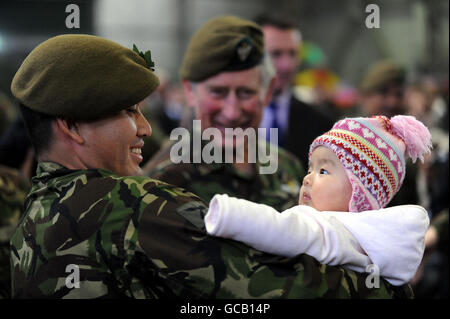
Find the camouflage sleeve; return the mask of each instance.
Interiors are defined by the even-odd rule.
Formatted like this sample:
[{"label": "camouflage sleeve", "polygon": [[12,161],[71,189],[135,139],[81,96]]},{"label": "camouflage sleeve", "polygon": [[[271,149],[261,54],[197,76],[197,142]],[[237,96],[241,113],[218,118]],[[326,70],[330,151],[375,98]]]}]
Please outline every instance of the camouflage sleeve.
[{"label": "camouflage sleeve", "polygon": [[[194,195],[182,189],[169,187],[165,188],[149,188],[148,193],[159,192],[158,200],[144,206],[138,220],[127,232],[132,239],[135,253],[131,258],[142,262],[130,262],[137,269],[141,266],[141,278],[147,277],[152,284],[151,294],[155,297],[169,297],[180,296],[184,298],[316,298],[320,297],[337,298],[390,298],[395,295],[387,283],[381,280],[379,288],[371,289],[365,284],[366,276],[338,267],[332,267],[321,265],[310,256],[302,255],[295,258],[284,258],[260,252],[234,241],[206,235],[203,218],[206,211],[206,205]],[[151,269],[151,279],[146,274],[146,269]]]},{"label": "camouflage sleeve", "polygon": [[300,185],[302,184],[302,181],[305,175],[305,170],[308,168],[304,168],[299,159],[294,155],[286,150],[282,149],[279,148],[279,152],[280,162],[283,163],[282,167],[285,167],[286,173],[295,178]]},{"label": "camouflage sleeve", "polygon": [[20,175],[18,171],[6,167],[0,166],[0,298],[9,298],[11,293],[10,278],[10,264],[9,241],[18,223],[20,217],[23,211],[23,206],[25,198],[30,186],[27,180]]}]

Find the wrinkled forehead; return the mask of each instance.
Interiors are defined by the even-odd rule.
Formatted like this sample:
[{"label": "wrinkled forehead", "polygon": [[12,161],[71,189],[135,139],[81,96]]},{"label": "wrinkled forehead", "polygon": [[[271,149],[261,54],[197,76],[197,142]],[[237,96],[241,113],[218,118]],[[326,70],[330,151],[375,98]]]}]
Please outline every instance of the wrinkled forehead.
[{"label": "wrinkled forehead", "polygon": [[226,87],[230,88],[239,87],[247,87],[255,89],[259,89],[262,85],[261,80],[262,73],[261,72],[261,66],[257,66],[248,70],[236,71],[224,71],[201,82],[197,82],[195,85],[200,85],[204,87]]}]

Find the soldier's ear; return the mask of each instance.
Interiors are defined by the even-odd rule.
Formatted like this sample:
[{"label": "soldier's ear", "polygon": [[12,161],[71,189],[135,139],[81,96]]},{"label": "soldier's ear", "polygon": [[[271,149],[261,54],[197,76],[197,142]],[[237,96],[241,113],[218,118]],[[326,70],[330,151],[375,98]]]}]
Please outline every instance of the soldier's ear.
[{"label": "soldier's ear", "polygon": [[84,139],[79,133],[77,123],[66,119],[57,118],[56,121],[56,126],[57,128],[63,135],[79,144],[83,144],[84,143]]},{"label": "soldier's ear", "polygon": [[196,104],[195,97],[195,84],[186,80],[182,80],[186,101],[188,106],[194,108]]}]

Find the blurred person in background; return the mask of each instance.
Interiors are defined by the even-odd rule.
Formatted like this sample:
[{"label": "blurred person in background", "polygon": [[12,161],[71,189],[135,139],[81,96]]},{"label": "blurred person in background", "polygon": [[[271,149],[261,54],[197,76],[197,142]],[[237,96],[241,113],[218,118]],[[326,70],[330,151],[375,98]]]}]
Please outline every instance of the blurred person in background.
[{"label": "blurred person in background", "polygon": [[26,131],[25,124],[21,115],[18,115],[13,122],[3,134],[0,138],[0,164],[9,167],[19,170],[24,177],[29,180],[34,174],[37,167],[37,161],[35,157],[35,153],[30,139]]},{"label": "blurred person in background", "polygon": [[0,138],[3,134],[9,127],[17,116],[17,112],[16,112],[13,104],[4,93],[0,91]]},{"label": "blurred person in background", "polygon": [[431,126],[440,128],[448,133],[449,129],[449,111],[448,88],[448,73],[443,81],[439,81],[438,76],[427,75],[423,76],[420,82],[424,90],[429,94],[431,101],[430,114]]},{"label": "blurred person in background", "polygon": [[448,110],[448,106],[439,87],[438,80],[430,75],[419,77],[417,82],[407,88],[405,96],[405,103],[408,113],[426,122],[433,137],[433,152],[428,156],[423,164],[418,165],[417,183],[419,191],[420,204],[428,210],[431,222],[425,241],[426,250],[420,267],[412,283],[417,298],[448,298],[448,275],[449,271],[448,258],[448,231],[449,225],[448,216],[449,212],[448,200],[449,182],[448,178],[449,166],[448,158],[449,150],[449,137],[448,132],[445,128],[445,114]]},{"label": "blurred person in background", "polygon": [[7,299],[11,298],[11,278],[10,255],[10,240],[24,211],[24,202],[27,194],[30,190],[31,186],[27,179],[23,177],[21,173],[17,170],[6,166],[0,165],[0,299],[6,298]]},{"label": "blurred person in background", "polygon": [[148,111],[152,118],[156,120],[165,135],[168,137],[173,129],[179,127],[181,117],[185,103],[184,98],[183,89],[180,83],[172,81],[167,73],[164,69],[160,68],[154,72],[160,79],[160,85],[157,89],[154,95],[148,98],[148,104],[145,110]]},{"label": "blurred person in background", "polygon": [[331,129],[333,122],[331,118],[322,112],[319,107],[300,100],[293,94],[294,77],[298,71],[301,62],[299,52],[302,47],[302,36],[299,29],[290,17],[278,15],[262,14],[255,17],[254,21],[260,25],[264,34],[264,48],[271,57],[277,73],[273,97],[268,107],[265,108],[260,126],[264,128],[278,128],[278,144],[297,156],[304,167],[308,167],[308,161],[307,157],[309,146],[315,137]]},{"label": "blurred person in background", "polygon": [[[362,116],[368,116],[383,115],[389,117],[407,114],[407,109],[404,102],[404,97],[406,86],[406,72],[404,68],[390,60],[383,60],[375,63],[369,67],[360,84],[358,95],[358,102],[359,106],[357,111]],[[389,207],[407,204],[419,204],[419,198],[417,182],[417,165],[411,162],[407,162],[407,168],[408,174],[406,174],[403,186],[396,196],[388,205]]]},{"label": "blurred person in background", "polygon": [[405,114],[406,110],[403,99],[405,88],[406,74],[404,69],[392,61],[388,60],[384,60],[375,63],[369,68],[362,81],[359,88],[359,96],[360,112],[365,116],[383,115],[390,117],[397,115]]},{"label": "blurred person in background", "polygon": [[144,139],[145,144],[142,150],[143,162],[145,164],[163,147],[164,143],[171,134],[172,130],[182,125],[181,120],[183,115],[186,110],[183,89],[180,83],[175,83],[171,81],[168,74],[162,67],[155,71],[160,80],[160,84],[153,95],[148,98],[143,109],[143,113],[149,122],[152,128],[152,135]]}]

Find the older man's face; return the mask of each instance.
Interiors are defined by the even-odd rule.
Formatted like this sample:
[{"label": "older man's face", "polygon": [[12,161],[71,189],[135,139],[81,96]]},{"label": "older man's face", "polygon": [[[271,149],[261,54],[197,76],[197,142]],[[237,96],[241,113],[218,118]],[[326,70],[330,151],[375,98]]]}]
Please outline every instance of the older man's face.
[{"label": "older man's face", "polygon": [[[229,72],[222,72],[202,82],[192,85],[185,83],[186,95],[188,102],[191,106],[195,107],[196,119],[201,121],[202,130],[209,128],[216,128],[221,131],[223,137],[225,136],[225,128],[241,128],[244,130],[248,128],[252,128],[256,130],[259,126],[262,116],[263,107],[268,101],[266,93],[264,97],[262,95],[261,71],[260,67],[256,67],[248,70]],[[229,143],[223,138],[222,145]]]},{"label": "older man's face", "polygon": [[139,165],[142,161],[141,150],[144,144],[143,137],[151,135],[151,127],[140,111],[142,102],[121,111],[117,114],[111,117],[97,121],[88,123],[81,123],[79,126],[79,131],[85,142],[80,149],[80,153],[83,161],[88,168],[100,168],[112,171],[121,176],[140,175],[142,170]]}]

